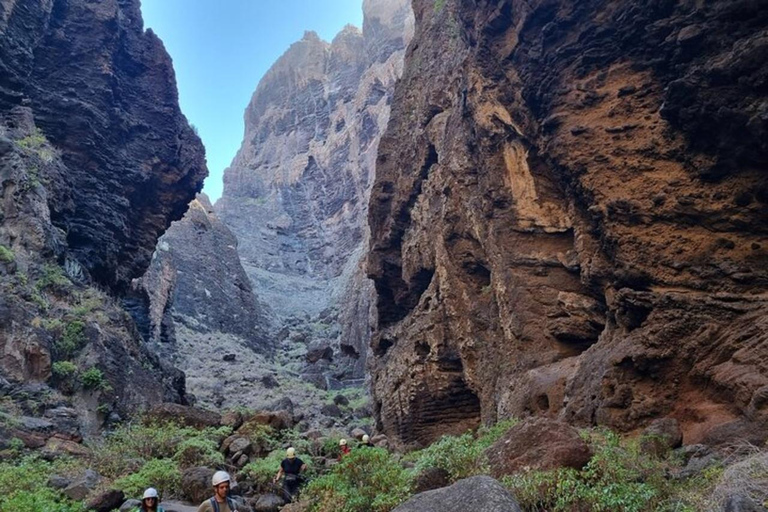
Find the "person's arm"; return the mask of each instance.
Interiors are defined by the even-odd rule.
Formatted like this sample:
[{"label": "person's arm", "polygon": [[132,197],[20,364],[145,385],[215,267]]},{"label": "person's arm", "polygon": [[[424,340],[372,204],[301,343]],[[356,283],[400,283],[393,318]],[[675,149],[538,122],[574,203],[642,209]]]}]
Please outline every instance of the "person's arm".
[{"label": "person's arm", "polygon": [[305,472],[307,468],[307,465],[306,464],[302,464],[302,466],[300,468],[300,472]]},{"label": "person's arm", "polygon": [[278,472],[275,477],[274,476],[273,482],[276,482],[280,479],[284,472],[282,466],[281,466],[278,471]]}]

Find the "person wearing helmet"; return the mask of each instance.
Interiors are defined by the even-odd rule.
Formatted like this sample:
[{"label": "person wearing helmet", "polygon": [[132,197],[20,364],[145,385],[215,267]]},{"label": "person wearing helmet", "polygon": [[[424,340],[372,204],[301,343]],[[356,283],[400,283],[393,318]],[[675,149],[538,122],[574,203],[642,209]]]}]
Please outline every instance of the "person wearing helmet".
[{"label": "person wearing helmet", "polygon": [[212,483],[214,491],[214,496],[202,503],[199,507],[197,512],[237,512],[236,508],[233,501],[229,496],[230,484],[231,479],[229,474],[224,471],[216,471],[212,478]]},{"label": "person wearing helmet", "polygon": [[158,491],[154,488],[149,487],[145,490],[143,494],[142,500],[137,512],[164,512],[163,508],[159,506],[159,498]]},{"label": "person wearing helmet", "polygon": [[350,453],[350,449],[347,443],[346,439],[342,439],[339,441],[340,451],[339,460],[341,460],[344,456],[349,454]]},{"label": "person wearing helmet", "polygon": [[296,496],[303,479],[301,473],[307,470],[307,466],[303,461],[295,455],[295,448],[289,447],[286,451],[286,456],[281,463],[277,474],[273,479],[273,483],[277,483],[284,474],[285,477],[283,483],[283,489],[288,498],[292,501]]},{"label": "person wearing helmet", "polygon": [[366,447],[370,448],[375,446],[371,443],[369,434],[366,434],[362,436],[362,441],[360,445],[360,447]]}]

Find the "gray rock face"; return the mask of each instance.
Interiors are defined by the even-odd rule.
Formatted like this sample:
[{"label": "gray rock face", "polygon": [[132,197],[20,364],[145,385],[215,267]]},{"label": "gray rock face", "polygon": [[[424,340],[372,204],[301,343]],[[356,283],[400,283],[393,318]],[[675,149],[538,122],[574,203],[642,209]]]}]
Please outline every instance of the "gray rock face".
[{"label": "gray rock face", "polygon": [[289,326],[289,332],[301,332],[309,341],[324,340],[333,344],[343,356],[336,362],[344,379],[362,376],[369,330],[371,286],[363,275],[360,262],[368,238],[365,218],[379,137],[389,118],[389,103],[395,81],[400,74],[411,14],[407,0],[366,0],[364,31],[348,26],[329,44],[310,31],[278,60],[260,82],[245,113],[245,136],[240,150],[225,174],[223,195],[216,205],[217,211],[239,240],[238,250],[245,269],[260,297],[272,307],[280,327]]},{"label": "gray rock face", "polygon": [[466,512],[470,511],[495,512],[517,512],[521,510],[516,500],[495,480],[486,476],[476,476],[459,481],[448,487],[425,492],[418,494],[403,504],[394,509],[393,512]]},{"label": "gray rock face", "polygon": [[256,350],[265,350],[265,318],[238,257],[236,238],[218,218],[207,196],[200,194],[191,203],[183,219],[174,223],[160,240],[149,270],[138,284],[146,290],[150,298],[151,338],[157,342],[174,342],[174,323],[181,322],[202,333],[226,333],[238,336]]}]

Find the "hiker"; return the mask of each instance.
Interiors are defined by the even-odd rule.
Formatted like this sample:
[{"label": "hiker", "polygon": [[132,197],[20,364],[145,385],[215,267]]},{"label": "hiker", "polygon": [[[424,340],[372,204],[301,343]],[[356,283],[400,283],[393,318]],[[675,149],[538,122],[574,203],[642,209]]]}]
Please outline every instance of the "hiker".
[{"label": "hiker", "polygon": [[362,447],[366,447],[370,448],[375,447],[371,441],[370,442],[370,437],[367,433],[362,436],[362,441],[360,445],[358,446]]},{"label": "hiker", "polygon": [[149,487],[145,490],[143,494],[142,500],[137,512],[164,512],[163,508],[159,506],[159,498],[158,491],[154,488]]},{"label": "hiker", "polygon": [[236,508],[232,499],[228,496],[230,488],[230,475],[224,471],[216,471],[212,478],[212,483],[214,490],[214,496],[202,503],[199,507],[197,512],[237,512]]},{"label": "hiker", "polygon": [[286,451],[286,458],[282,460],[277,474],[273,479],[273,483],[277,483],[282,476],[285,476],[283,483],[283,490],[292,502],[295,497],[303,480],[301,473],[305,471],[307,467],[303,461],[295,455],[295,448],[289,447]]},{"label": "hiker", "polygon": [[341,460],[344,456],[349,454],[351,450],[347,444],[347,443],[346,439],[342,439],[339,441],[340,451],[339,460]]}]

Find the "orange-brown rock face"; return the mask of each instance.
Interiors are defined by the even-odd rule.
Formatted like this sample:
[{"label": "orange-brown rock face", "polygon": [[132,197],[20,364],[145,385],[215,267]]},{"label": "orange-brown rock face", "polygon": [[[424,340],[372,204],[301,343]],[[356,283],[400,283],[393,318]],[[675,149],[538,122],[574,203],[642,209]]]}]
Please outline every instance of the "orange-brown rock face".
[{"label": "orange-brown rock face", "polygon": [[381,141],[369,213],[372,242],[367,266],[377,290],[378,326],[372,341],[372,381],[379,427],[403,444],[423,444],[449,433],[509,415],[539,414],[629,431],[661,415],[679,419],[687,442],[741,437],[759,441],[768,436],[768,327],[767,323],[768,253],[767,113],[768,15],[758,2],[700,3],[593,1],[587,2],[415,0],[416,33],[407,53],[403,79],[396,88],[389,127]]}]

